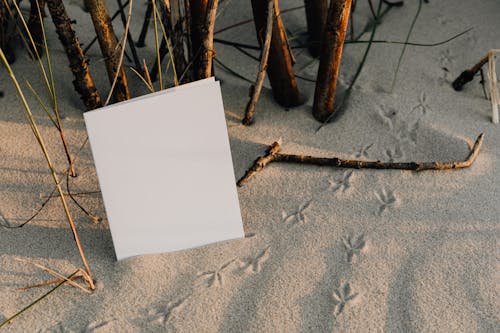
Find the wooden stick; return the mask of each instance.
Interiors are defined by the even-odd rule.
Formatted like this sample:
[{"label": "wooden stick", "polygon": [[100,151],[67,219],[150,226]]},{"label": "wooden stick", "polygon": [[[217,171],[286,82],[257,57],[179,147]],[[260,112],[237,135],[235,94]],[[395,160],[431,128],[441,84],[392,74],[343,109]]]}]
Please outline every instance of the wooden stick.
[{"label": "wooden stick", "polygon": [[207,3],[205,19],[204,24],[201,30],[201,50],[199,58],[199,65],[195,67],[195,78],[196,80],[207,78],[212,76],[213,65],[213,58],[215,54],[213,42],[214,29],[218,5],[218,0],[208,0]]},{"label": "wooden stick", "polygon": [[93,23],[98,39],[101,50],[106,66],[109,81],[112,85],[117,76],[115,87],[113,91],[113,97],[115,102],[123,101],[130,99],[130,94],[126,74],[123,65],[120,64],[120,52],[121,48],[119,44],[113,28],[105,0],[84,0],[85,6],[89,9]]},{"label": "wooden stick", "polygon": [[72,27],[71,22],[62,0],[47,0],[47,5],[58,35],[61,42],[66,52],[69,61],[69,65],[74,77],[73,84],[77,92],[80,96],[87,110],[92,110],[102,106],[100,95],[96,87],[88,66],[88,62],[83,52],[80,44],[75,32]]},{"label": "wooden stick", "polygon": [[313,110],[313,116],[318,120],[322,122],[326,121],[334,111],[334,104],[336,87],[340,66],[342,53],[348,22],[352,0],[332,0],[329,9],[322,41],[321,54],[314,99]]},{"label": "wooden stick", "polygon": [[[16,290],[23,291],[36,288],[39,288],[56,284],[66,281],[66,277],[65,279],[60,279],[46,282],[34,285],[32,285],[24,287],[16,288]],[[78,279],[83,279],[83,276],[78,275],[71,278],[72,281],[74,281]]]},{"label": "wooden stick", "polygon": [[[281,105],[285,107],[291,107],[300,105],[304,103],[304,99],[299,92],[293,70],[293,57],[289,47],[288,41],[283,23],[281,17],[277,0],[275,0],[274,9],[273,29],[268,62],[267,72],[275,100]],[[268,4],[267,0],[251,0],[257,39],[262,49],[264,41],[263,37],[266,30],[267,20],[267,10]]]},{"label": "wooden stick", "polygon": [[320,54],[321,39],[324,29],[326,19],[326,15],[328,11],[328,0],[305,0],[305,6],[307,22],[308,35],[308,48],[311,55],[315,58],[319,56]]},{"label": "wooden stick", "polygon": [[375,161],[347,160],[336,157],[317,157],[304,155],[286,154],[279,153],[281,146],[281,142],[275,142],[270,146],[265,155],[255,160],[253,165],[237,183],[240,188],[243,185],[259,172],[267,165],[272,162],[300,163],[341,168],[368,169],[390,169],[419,171],[430,170],[444,170],[464,168],[471,166],[477,157],[484,139],[484,134],[480,134],[476,140],[467,158],[463,161],[441,162],[389,162]]},{"label": "wooden stick", "polygon": [[462,90],[464,85],[473,80],[473,79],[475,75],[482,67],[482,66],[488,62],[488,54],[486,54],[480,61],[471,68],[462,72],[452,83],[452,87],[457,91],[461,91]]},{"label": "wooden stick", "polygon": [[256,174],[262,170],[268,164],[274,161],[278,153],[281,148],[281,140],[279,140],[270,145],[264,156],[260,157],[255,160],[253,165],[237,183],[237,186],[241,187],[247,182]]},{"label": "wooden stick", "polygon": [[242,121],[243,125],[251,125],[255,111],[255,107],[258,101],[262,88],[265,77],[271,43],[271,39],[273,30],[272,28],[273,24],[274,0],[268,0],[267,16],[266,33],[265,41],[262,49],[259,70],[255,84],[251,86],[250,91],[250,99],[247,104],[244,117]]}]

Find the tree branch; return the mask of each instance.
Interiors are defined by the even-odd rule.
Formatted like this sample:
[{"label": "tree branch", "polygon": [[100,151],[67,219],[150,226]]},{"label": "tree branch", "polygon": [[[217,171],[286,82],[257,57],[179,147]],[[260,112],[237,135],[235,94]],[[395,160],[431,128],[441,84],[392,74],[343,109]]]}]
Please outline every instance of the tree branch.
[{"label": "tree branch", "polygon": [[275,142],[271,145],[264,156],[258,158],[253,165],[237,183],[240,188],[256,174],[264,169],[265,166],[272,162],[280,162],[308,164],[341,168],[368,169],[389,169],[418,171],[431,170],[444,170],[464,168],[471,166],[477,157],[484,139],[484,134],[480,134],[476,140],[466,160],[461,161],[441,162],[437,161],[429,162],[389,162],[375,161],[347,160],[336,157],[319,157],[303,155],[287,154],[279,153],[281,146],[281,141]]},{"label": "tree branch", "polygon": [[251,125],[255,111],[255,107],[258,101],[262,88],[265,77],[268,61],[271,42],[272,33],[273,29],[272,29],[274,14],[273,16],[274,8],[274,0],[268,0],[267,16],[266,33],[265,41],[262,49],[259,70],[255,84],[251,86],[250,91],[250,99],[247,105],[245,110],[245,114],[242,123],[245,125]]}]

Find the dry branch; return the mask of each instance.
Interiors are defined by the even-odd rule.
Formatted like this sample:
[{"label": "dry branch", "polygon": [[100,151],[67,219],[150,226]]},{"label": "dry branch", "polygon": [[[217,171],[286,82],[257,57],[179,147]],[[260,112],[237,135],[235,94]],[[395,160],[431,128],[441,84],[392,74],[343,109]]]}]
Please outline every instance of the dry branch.
[{"label": "dry branch", "polygon": [[128,88],[127,77],[123,65],[120,64],[120,52],[121,48],[118,43],[118,41],[113,29],[105,0],[85,0],[85,5],[90,12],[94,26],[105,62],[109,80],[112,85],[116,76],[117,76],[115,87],[113,91],[113,97],[116,102],[122,101],[130,99],[130,93]]},{"label": "dry branch", "polygon": [[[275,100],[281,105],[287,107],[292,107],[302,104],[304,101],[298,90],[297,83],[293,71],[293,65],[294,61],[293,56],[289,47],[288,41],[282,20],[280,16],[280,12],[277,0],[274,0],[274,10],[273,29],[267,71]],[[258,41],[262,49],[264,41],[262,37],[266,33],[268,0],[251,0],[254,20]]]},{"label": "dry branch", "polygon": [[191,2],[191,13],[192,27],[195,27],[191,31],[192,50],[198,54],[198,50],[200,50],[198,55],[194,62],[194,80],[198,80],[210,77],[212,76],[212,63],[214,55],[213,42],[214,28],[218,4],[218,0],[195,0]]},{"label": "dry branch", "polygon": [[258,158],[253,165],[237,183],[238,186],[242,186],[267,165],[272,162],[300,163],[321,166],[327,166],[341,168],[366,169],[389,169],[419,171],[430,170],[444,170],[464,168],[471,166],[478,155],[482,144],[484,140],[484,134],[480,134],[471,149],[468,158],[462,161],[442,162],[435,161],[431,162],[389,162],[375,161],[347,160],[336,157],[318,157],[305,155],[285,154],[279,153],[281,146],[281,141],[275,142],[271,145],[264,156]]},{"label": "dry branch", "polygon": [[328,11],[328,0],[305,0],[305,6],[308,32],[309,36],[308,47],[310,54],[314,57],[318,57],[320,54],[321,39],[324,29],[326,19],[326,15]]},{"label": "dry branch", "polygon": [[81,98],[84,103],[87,110],[92,110],[102,106],[100,94],[97,90],[88,66],[88,62],[85,57],[78,39],[72,27],[71,22],[62,0],[47,0],[47,5],[58,35],[61,42],[66,52],[69,62],[70,68],[74,76],[73,84],[76,91],[80,94]]},{"label": "dry branch", "polygon": [[326,121],[334,111],[334,100],[342,53],[348,22],[352,0],[332,0],[329,8],[323,36],[321,44],[321,54],[316,85],[313,108],[313,116],[318,120],[322,122]]},{"label": "dry branch", "polygon": [[268,60],[271,43],[273,19],[274,5],[274,0],[268,0],[268,5],[267,14],[266,35],[264,44],[262,49],[259,70],[255,84],[251,86],[250,91],[250,99],[246,106],[245,113],[242,123],[245,125],[250,125],[252,122],[256,104],[257,104],[262,88],[265,76],[267,65],[268,67]]},{"label": "dry branch", "polygon": [[489,54],[486,54],[480,61],[471,68],[462,72],[452,83],[452,87],[457,91],[461,91],[462,90],[464,85],[473,80],[474,76],[476,75],[478,71],[480,71],[484,64],[488,63],[488,58]]}]

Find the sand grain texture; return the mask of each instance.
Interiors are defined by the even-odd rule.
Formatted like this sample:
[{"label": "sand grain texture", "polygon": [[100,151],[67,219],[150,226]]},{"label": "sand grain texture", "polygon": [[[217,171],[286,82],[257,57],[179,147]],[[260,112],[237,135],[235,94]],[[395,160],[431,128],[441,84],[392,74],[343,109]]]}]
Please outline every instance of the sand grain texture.
[{"label": "sand grain texture", "polygon": [[[469,34],[442,46],[430,48],[407,47],[394,92],[388,92],[402,45],[374,44],[343,116],[315,133],[318,124],[311,115],[314,84],[299,79],[300,88],[308,100],[305,105],[286,112],[272,99],[269,83],[265,82],[253,127],[240,126],[248,93],[249,84],[216,67],[222,86],[236,179],[240,178],[270,143],[283,138],[283,152],[359,159],[408,161],[464,159],[478,134],[485,132],[485,142],[475,164],[464,170],[418,173],[406,171],[348,170],[273,163],[238,191],[247,238],[176,253],[142,256],[116,263],[106,218],[96,226],[73,205],[74,217],[96,281],[97,290],[91,297],[66,285],[7,327],[6,332],[488,332],[500,331],[499,270],[500,127],[491,123],[491,103],[485,100],[477,78],[458,93],[451,88],[451,81],[498,43],[500,3],[496,0],[455,1],[445,0],[424,4],[410,41],[431,43],[443,40],[470,27],[475,27]],[[0,229],[0,320],[14,313],[45,292],[45,288],[21,292],[14,289],[52,279],[45,273],[13,259],[17,257],[32,260],[65,274],[73,272],[80,261],[59,203],[53,199],[34,222],[20,229]],[[5,94],[0,100],[0,218],[17,224],[30,216],[53,187],[41,153],[19,109],[15,92],[4,70],[0,71],[0,88]],[[80,101],[71,84],[72,76],[53,27],[47,22],[48,40],[54,62],[59,100],[70,148],[75,151],[86,137]],[[391,10],[377,30],[376,39],[404,40],[418,1],[406,1],[402,8]],[[72,180],[72,191],[96,191],[98,184],[89,146],[82,151],[77,163],[78,178]],[[258,63],[225,45],[215,44],[218,58],[248,78],[255,77]],[[344,92],[367,45],[345,45],[338,88]],[[57,133],[40,110],[37,118],[60,173],[66,168],[65,157]],[[250,2],[233,1],[218,18],[216,30],[251,16]],[[89,43],[93,29],[78,2],[68,2],[68,14],[78,22],[75,28],[81,42]],[[34,65],[20,49],[14,68],[19,78],[29,78],[39,91],[43,90]],[[106,95],[108,84],[99,50],[95,45],[89,53],[91,70],[102,95]],[[303,77],[315,77],[318,66],[303,49],[297,49],[295,72]],[[257,45],[252,24],[223,32],[218,37]],[[305,40],[300,33],[306,30],[305,13],[299,10],[281,15],[287,28]],[[78,198],[99,217],[105,217],[101,196],[95,194]],[[366,4],[359,3],[356,12],[356,29],[361,30],[371,16]],[[137,36],[146,6],[137,3],[131,28]],[[130,71],[131,94],[138,97],[147,90]],[[154,59],[152,38],[141,51],[147,59]],[[282,10],[302,4],[296,0],[281,4]],[[124,32],[118,20],[115,25],[118,37]]]}]

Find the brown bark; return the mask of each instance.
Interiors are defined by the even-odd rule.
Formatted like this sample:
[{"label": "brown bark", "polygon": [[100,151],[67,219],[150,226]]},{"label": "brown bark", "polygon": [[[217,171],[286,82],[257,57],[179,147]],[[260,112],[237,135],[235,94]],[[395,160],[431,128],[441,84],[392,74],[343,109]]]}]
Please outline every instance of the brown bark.
[{"label": "brown bark", "polygon": [[[294,61],[288,42],[283,23],[280,16],[278,1],[275,0],[274,7],[274,14],[273,29],[268,64],[267,72],[272,88],[275,100],[281,105],[287,107],[297,106],[304,102],[298,90],[297,84],[292,68]],[[252,7],[258,42],[262,46],[266,27],[267,15],[267,0],[251,0]]]},{"label": "brown bark", "polygon": [[70,68],[74,76],[73,84],[77,92],[80,96],[87,110],[92,110],[102,106],[100,95],[96,88],[85,57],[78,39],[71,25],[71,21],[67,13],[62,0],[47,0],[47,5],[58,35],[61,42],[66,52],[69,62]]},{"label": "brown bark", "polygon": [[[36,53],[33,49],[33,45],[29,43],[31,50],[36,58],[37,54],[42,57],[44,46],[43,35],[43,31],[42,26],[45,15],[44,6],[45,8],[45,0],[30,0],[30,14],[27,25],[32,38],[36,48]],[[41,18],[40,14],[41,12]]]},{"label": "brown bark", "polygon": [[321,44],[321,40],[324,29],[326,19],[326,15],[328,11],[328,0],[305,0],[305,5],[307,24],[308,32],[309,36],[308,47],[310,54],[314,57],[318,57],[320,54]]},{"label": "brown bark", "polygon": [[242,123],[245,125],[249,125],[252,123],[253,117],[255,110],[256,105],[258,101],[263,84],[265,76],[266,69],[268,64],[268,60],[271,43],[272,35],[272,29],[274,14],[273,16],[274,0],[268,0],[268,6],[267,15],[268,13],[266,28],[266,35],[264,44],[262,49],[259,70],[255,84],[251,86],[250,93],[250,99],[246,106],[245,113]]},{"label": "brown bark", "polygon": [[121,48],[114,32],[108,10],[106,6],[105,0],[85,0],[85,5],[89,10],[100,46],[105,62],[109,80],[112,85],[117,72],[118,74],[117,80],[113,92],[113,98],[115,102],[123,101],[130,99],[130,94],[126,74],[123,66],[120,62],[120,54]]},{"label": "brown bark", "polygon": [[332,0],[329,9],[321,44],[321,54],[316,85],[313,108],[313,116],[318,120],[322,122],[326,121],[334,112],[334,106],[335,94],[342,53],[348,22],[352,0]]},{"label": "brown bark", "polygon": [[193,70],[194,80],[198,80],[207,78],[213,75],[213,67],[212,65],[213,57],[215,53],[213,49],[213,40],[214,28],[218,4],[218,0],[191,0],[190,6],[191,12],[191,40],[194,59],[193,60]]},{"label": "brown bark", "polygon": [[469,155],[466,159],[461,161],[441,162],[437,161],[429,162],[389,162],[375,161],[347,160],[336,157],[319,157],[303,155],[287,154],[278,153],[281,149],[281,142],[274,142],[268,149],[265,155],[255,160],[253,165],[236,184],[241,187],[259,172],[263,170],[266,165],[273,162],[279,162],[296,163],[343,168],[366,169],[384,169],[420,171],[431,170],[449,170],[469,167],[473,164],[479,153],[484,139],[484,134],[480,134],[477,138],[469,153]]}]

